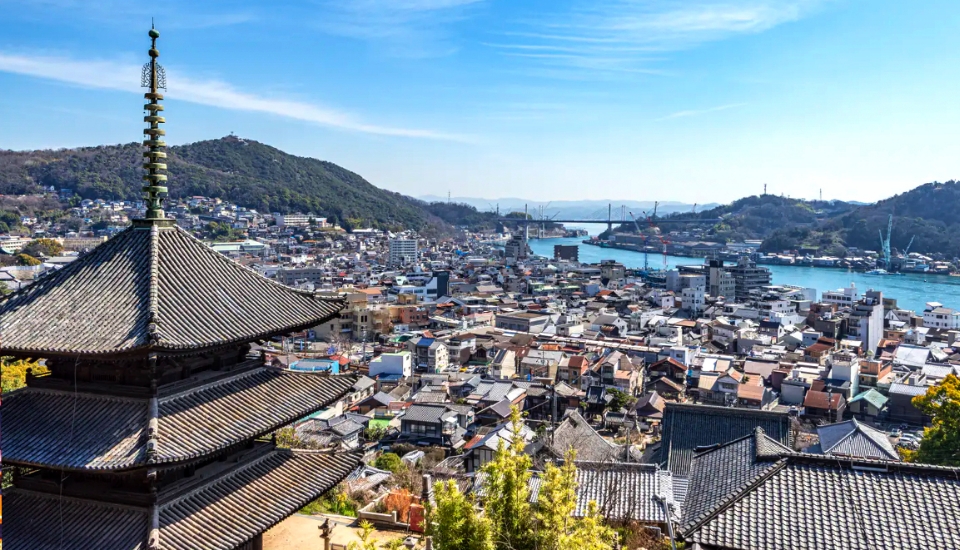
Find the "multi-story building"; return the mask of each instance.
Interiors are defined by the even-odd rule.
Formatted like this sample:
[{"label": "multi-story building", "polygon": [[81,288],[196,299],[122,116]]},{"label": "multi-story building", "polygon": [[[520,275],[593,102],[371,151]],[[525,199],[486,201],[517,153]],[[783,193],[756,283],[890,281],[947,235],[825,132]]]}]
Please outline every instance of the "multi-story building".
[{"label": "multi-story building", "polygon": [[748,300],[752,291],[760,289],[771,284],[771,274],[768,268],[756,266],[758,265],[747,257],[741,257],[736,265],[727,267],[727,271],[732,275],[735,283],[735,298],[739,301],[744,301]]},{"label": "multi-story building", "polygon": [[310,225],[310,220],[316,218],[308,215],[299,213],[291,214],[285,214],[275,213],[274,216],[277,227],[306,227]]},{"label": "multi-story building", "polygon": [[949,330],[953,330],[960,329],[960,311],[944,307],[940,303],[934,302],[928,302],[923,313],[923,326],[925,327]]},{"label": "multi-story building", "polygon": [[417,251],[418,253],[417,241],[413,239],[396,238],[389,241],[389,256],[388,260],[390,265],[409,265],[417,262]]},{"label": "multi-story building", "polygon": [[854,305],[849,317],[847,329],[848,336],[859,339],[865,353],[870,352],[875,352],[883,336],[884,322],[884,310],[882,292],[878,291],[868,290],[862,299]]},{"label": "multi-story building", "polygon": [[734,298],[736,291],[736,282],[733,275],[725,269],[722,260],[709,260],[707,264],[707,292],[710,296],[717,297],[723,296],[728,299]]},{"label": "multi-story building", "polygon": [[530,250],[526,240],[521,235],[515,235],[505,244],[504,255],[505,259],[509,261],[516,261],[526,259],[529,255]]},{"label": "multi-story building", "polygon": [[859,295],[855,286],[852,282],[850,287],[823,292],[821,302],[829,304],[835,304],[841,307],[852,307],[854,303],[858,301]]},{"label": "multi-story building", "polygon": [[398,375],[403,378],[409,378],[412,374],[412,353],[409,351],[401,351],[394,353],[384,353],[371,360],[369,364],[369,377],[376,377],[382,375]]},{"label": "multi-story building", "polygon": [[521,332],[538,333],[542,333],[552,317],[548,314],[544,314],[531,312],[517,312],[519,313],[499,314],[496,316],[495,327],[503,329]]},{"label": "multi-story building", "polygon": [[602,260],[600,265],[601,277],[602,281],[619,281],[624,279],[626,274],[626,269],[623,264],[612,260]]},{"label": "multi-story building", "polygon": [[413,362],[415,370],[422,372],[438,373],[446,370],[449,364],[449,351],[446,345],[442,342],[433,338],[420,337],[408,340],[408,348],[413,355]]}]

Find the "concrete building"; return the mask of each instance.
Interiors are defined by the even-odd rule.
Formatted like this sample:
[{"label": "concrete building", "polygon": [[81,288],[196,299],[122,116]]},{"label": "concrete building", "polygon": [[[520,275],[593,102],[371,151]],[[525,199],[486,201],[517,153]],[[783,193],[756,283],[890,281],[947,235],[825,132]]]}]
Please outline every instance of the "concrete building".
[{"label": "concrete building", "polygon": [[530,250],[526,240],[520,235],[513,236],[506,244],[504,252],[505,260],[515,262],[529,257]]},{"label": "concrete building", "polygon": [[884,322],[884,310],[882,292],[870,290],[854,305],[849,318],[847,330],[848,336],[860,340],[864,352],[875,352],[883,336]]},{"label": "concrete building", "polygon": [[579,247],[576,245],[554,245],[554,259],[558,260],[573,261],[579,261]]},{"label": "concrete building", "polygon": [[925,327],[949,330],[953,330],[960,329],[960,311],[944,307],[940,303],[934,302],[928,302],[923,313],[923,326]]},{"label": "concrete building", "polygon": [[857,302],[859,296],[855,286],[852,282],[850,287],[829,291],[824,291],[822,297],[821,302],[829,304],[835,304],[842,307],[852,307],[855,302]]},{"label": "concrete building", "polygon": [[496,328],[521,332],[537,333],[541,333],[549,323],[550,319],[550,315],[531,312],[516,312],[518,313],[497,314],[495,324]]},{"label": "concrete building", "polygon": [[369,377],[375,377],[381,375],[399,375],[405,378],[412,376],[412,355],[410,351],[402,351],[394,353],[384,353],[370,361],[369,366]]},{"label": "concrete building", "polygon": [[731,300],[735,295],[736,291],[736,282],[733,275],[725,269],[722,260],[709,260],[706,271],[707,279],[707,292],[710,296],[717,297],[722,296]]},{"label": "concrete building", "polygon": [[275,213],[274,216],[277,227],[305,227],[309,226],[311,217],[305,214],[298,213],[294,214],[285,214]]},{"label": "concrete building", "polygon": [[418,249],[416,240],[412,239],[407,239],[398,238],[389,240],[389,265],[408,265],[417,262],[417,253]]},{"label": "concrete building", "polygon": [[758,265],[747,257],[741,257],[736,265],[725,268],[733,277],[735,285],[735,299],[739,301],[745,301],[749,299],[751,291],[760,289],[771,284],[771,274],[768,268],[756,266]]}]

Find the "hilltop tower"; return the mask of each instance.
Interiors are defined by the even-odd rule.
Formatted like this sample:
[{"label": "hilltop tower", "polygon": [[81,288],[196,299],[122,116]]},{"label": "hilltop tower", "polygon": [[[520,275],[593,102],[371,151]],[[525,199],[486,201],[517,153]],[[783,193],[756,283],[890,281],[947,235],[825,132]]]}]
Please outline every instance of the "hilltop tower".
[{"label": "hilltop tower", "polygon": [[143,85],[148,86],[144,135],[146,214],[124,231],[61,270],[0,301],[0,355],[44,361],[49,375],[27,374],[27,386],[4,395],[2,434],[4,467],[12,466],[13,487],[5,492],[4,542],[11,548],[140,550],[217,549],[260,549],[263,532],[337,484],[359,464],[358,454],[278,449],[270,435],[279,428],[333,404],[350,392],[356,378],[291,372],[267,366],[262,353],[251,353],[251,344],[321,324],[338,314],[343,304],[271,282],[215,252],[178,227],[162,210],[166,186],[162,96],[166,83],[156,44],[159,32],[151,28],[150,62],[144,66]]}]

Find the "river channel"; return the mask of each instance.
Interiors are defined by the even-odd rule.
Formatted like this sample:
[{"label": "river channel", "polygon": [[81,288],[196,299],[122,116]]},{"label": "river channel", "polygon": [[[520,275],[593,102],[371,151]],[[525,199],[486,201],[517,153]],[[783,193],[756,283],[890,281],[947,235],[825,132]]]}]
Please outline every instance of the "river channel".
[{"label": "river channel", "polygon": [[[771,271],[774,284],[789,284],[817,289],[818,295],[826,290],[832,290],[847,287],[853,282],[861,292],[871,289],[881,290],[885,297],[896,298],[899,307],[922,312],[926,302],[935,301],[954,308],[960,307],[960,278],[946,275],[912,274],[879,276],[838,269],[775,265],[766,265]],[[569,245],[574,244],[579,245],[579,260],[584,263],[598,263],[604,259],[612,259],[632,268],[644,267],[644,254],[639,252],[598,247],[581,243],[584,238],[554,238],[528,241],[535,255],[553,257],[553,246],[559,244]],[[667,267],[672,268],[678,265],[700,265],[704,260],[697,258],[667,256]],[[663,268],[663,255],[650,253],[648,260],[649,268]]]}]

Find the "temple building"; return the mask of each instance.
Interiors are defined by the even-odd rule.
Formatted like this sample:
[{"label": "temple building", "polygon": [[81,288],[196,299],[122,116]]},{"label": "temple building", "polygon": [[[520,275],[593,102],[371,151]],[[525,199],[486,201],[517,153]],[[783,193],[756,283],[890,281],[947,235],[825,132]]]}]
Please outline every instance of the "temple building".
[{"label": "temple building", "polygon": [[219,254],[176,226],[163,212],[166,159],[160,89],[165,89],[165,76],[157,61],[157,30],[151,29],[150,61],[144,66],[142,83],[146,88],[144,153],[146,212],[132,226],[61,270],[0,301],[0,355],[44,361],[49,375],[28,374],[26,387],[3,395],[2,441],[4,468],[12,466],[12,487],[4,491],[4,542],[8,549],[154,550],[219,549],[253,550],[262,547],[262,533],[336,485],[360,463],[359,454],[278,449],[271,435],[282,427],[337,402],[350,392],[357,378],[285,371],[266,365],[261,353],[251,353],[251,344],[322,324],[337,315],[343,303],[295,290],[262,277]]}]

